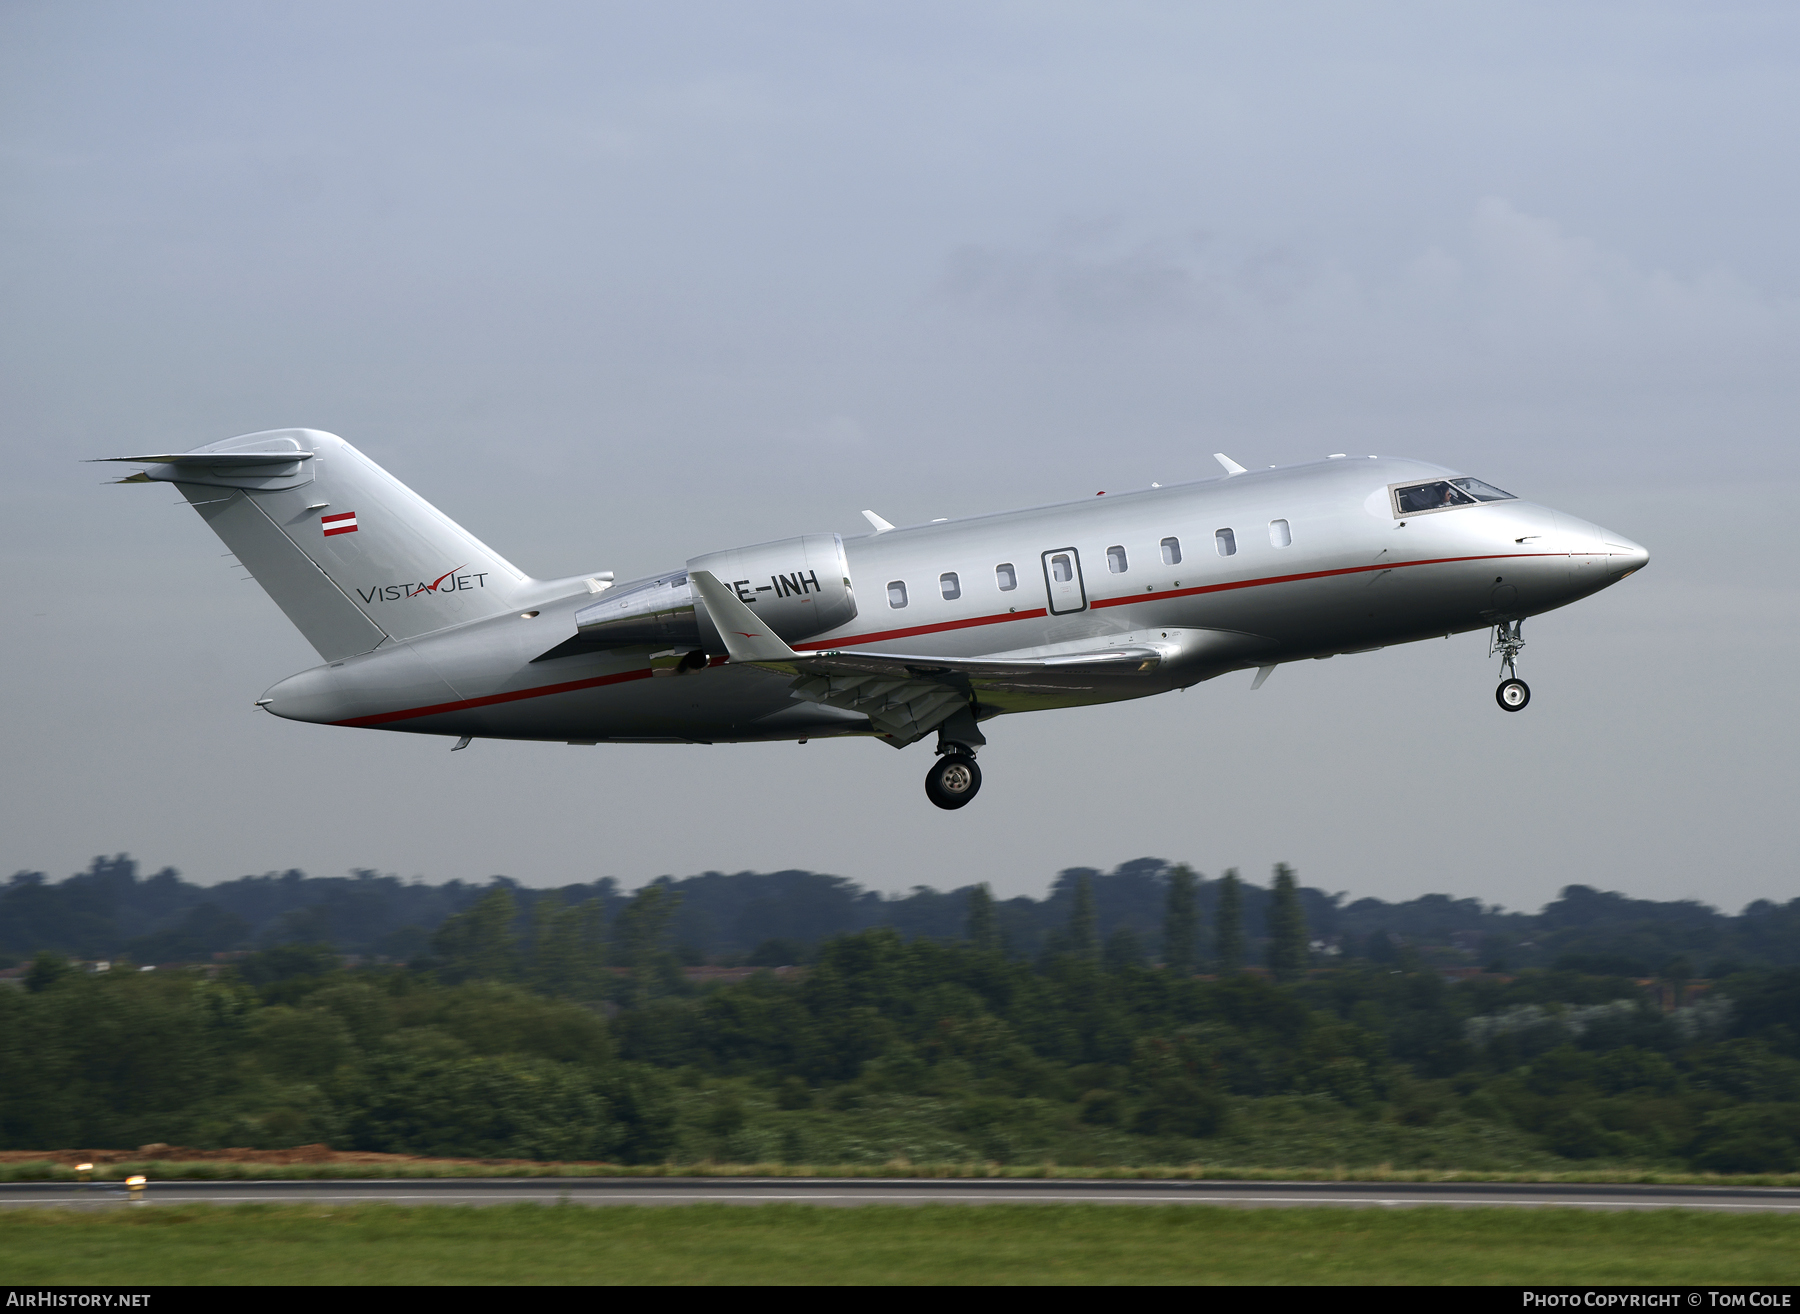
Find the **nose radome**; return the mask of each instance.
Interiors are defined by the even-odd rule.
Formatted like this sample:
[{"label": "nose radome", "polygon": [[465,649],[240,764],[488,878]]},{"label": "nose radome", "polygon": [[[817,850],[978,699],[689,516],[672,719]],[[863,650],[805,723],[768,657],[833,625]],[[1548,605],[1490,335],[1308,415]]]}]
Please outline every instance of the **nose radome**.
[{"label": "nose radome", "polygon": [[1622,578],[1642,568],[1649,561],[1649,553],[1643,546],[1609,531],[1602,530],[1600,535],[1607,558],[1607,569],[1614,578]]}]

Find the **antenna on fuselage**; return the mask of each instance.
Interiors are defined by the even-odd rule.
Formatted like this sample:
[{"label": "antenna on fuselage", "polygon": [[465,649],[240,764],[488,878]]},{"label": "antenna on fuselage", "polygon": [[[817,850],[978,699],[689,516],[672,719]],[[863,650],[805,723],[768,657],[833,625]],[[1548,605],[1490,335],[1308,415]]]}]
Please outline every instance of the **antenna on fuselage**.
[{"label": "antenna on fuselage", "polygon": [[861,513],[872,526],[877,534],[893,530],[895,526],[872,511],[865,509]]},{"label": "antenna on fuselage", "polygon": [[1221,465],[1229,476],[1246,473],[1246,468],[1222,453],[1213,453],[1214,457]]}]

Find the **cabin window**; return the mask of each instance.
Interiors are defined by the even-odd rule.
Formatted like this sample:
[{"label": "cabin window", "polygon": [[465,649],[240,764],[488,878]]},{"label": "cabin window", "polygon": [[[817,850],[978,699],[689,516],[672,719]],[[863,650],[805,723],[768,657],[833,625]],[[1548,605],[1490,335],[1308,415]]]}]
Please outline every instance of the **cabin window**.
[{"label": "cabin window", "polygon": [[1180,542],[1177,537],[1166,537],[1161,540],[1161,553],[1163,564],[1172,565],[1180,564],[1182,557]]},{"label": "cabin window", "polygon": [[1107,560],[1108,568],[1111,573],[1126,573],[1128,565],[1126,550],[1121,546],[1115,545],[1107,549]]},{"label": "cabin window", "polygon": [[1235,536],[1233,530],[1229,528],[1222,528],[1215,531],[1215,542],[1217,551],[1220,556],[1229,556],[1235,554],[1236,550]]},{"label": "cabin window", "polygon": [[1056,553],[1050,559],[1052,577],[1055,582],[1059,583],[1068,582],[1073,579],[1073,568],[1071,558],[1067,553]]},{"label": "cabin window", "polygon": [[947,600],[957,600],[960,596],[960,585],[958,575],[954,572],[948,572],[940,575],[940,586],[943,598]]},{"label": "cabin window", "polygon": [[1292,540],[1289,522],[1285,519],[1276,519],[1269,522],[1269,535],[1272,546],[1279,548],[1285,548],[1291,545]]},{"label": "cabin window", "polygon": [[1017,588],[1017,578],[1013,563],[1002,563],[995,568],[996,579],[998,587],[1001,591],[1011,591]]},{"label": "cabin window", "polygon": [[906,584],[902,581],[896,580],[888,583],[887,588],[888,601],[891,608],[898,609],[906,607],[908,602]]}]

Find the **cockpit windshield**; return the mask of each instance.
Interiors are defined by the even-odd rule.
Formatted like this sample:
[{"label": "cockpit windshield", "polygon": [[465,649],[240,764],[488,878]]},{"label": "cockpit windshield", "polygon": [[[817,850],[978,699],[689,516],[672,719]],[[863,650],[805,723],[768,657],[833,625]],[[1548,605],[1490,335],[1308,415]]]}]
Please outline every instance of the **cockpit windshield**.
[{"label": "cockpit windshield", "polygon": [[1450,481],[1457,487],[1481,502],[1508,500],[1515,500],[1515,496],[1477,479],[1464,477]]},{"label": "cockpit windshield", "polygon": [[1514,496],[1477,479],[1462,477],[1394,488],[1394,499],[1397,513],[1402,516],[1424,512],[1443,510],[1476,505],[1485,502],[1512,500]]}]

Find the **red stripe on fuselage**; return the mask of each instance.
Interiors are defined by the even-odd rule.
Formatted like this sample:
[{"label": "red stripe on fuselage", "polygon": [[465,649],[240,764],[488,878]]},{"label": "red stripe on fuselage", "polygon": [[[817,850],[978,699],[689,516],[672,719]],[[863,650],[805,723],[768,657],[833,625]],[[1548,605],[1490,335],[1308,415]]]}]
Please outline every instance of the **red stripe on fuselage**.
[{"label": "red stripe on fuselage", "polygon": [[[1390,570],[1420,565],[1594,554],[1543,553],[1497,554],[1431,559],[1308,572],[1094,600],[1088,609],[1116,606],[1260,586]],[[486,697],[348,719],[331,724],[350,727],[364,727],[608,685],[650,677],[653,672],[647,669],[515,691]],[[1020,611],[793,645],[796,652],[835,649],[1047,616],[1047,610],[1041,607]]]},{"label": "red stripe on fuselage", "polygon": [[350,727],[369,727],[395,721],[459,711],[631,681],[652,677],[652,671],[647,668],[612,675],[531,688],[483,697],[346,719],[331,724]]},{"label": "red stripe on fuselage", "polygon": [[[1446,564],[1490,560],[1569,556],[1568,553],[1502,553],[1460,557],[1419,560],[1308,572],[1158,591],[1093,600],[1088,605],[1088,610],[1269,585],[1396,569],[1417,565]],[[1045,607],[1030,610],[828,640],[817,640],[793,645],[795,651],[833,650],[920,635],[1047,616]]]},{"label": "red stripe on fuselage", "polygon": [[825,650],[912,637],[923,634],[947,632],[968,628],[1043,617],[1049,613],[1042,607],[1021,611],[874,633],[825,641],[810,641],[793,645],[795,651]]},{"label": "red stripe on fuselage", "polygon": [[1190,596],[1258,586],[1384,571],[1417,565],[1462,563],[1475,561],[1530,558],[1572,555],[1567,553],[1536,553],[1522,554],[1503,553],[1460,557],[1420,560],[1309,572],[1224,583],[1098,600],[1090,602],[1090,609],[1123,605],[1138,601]]}]

